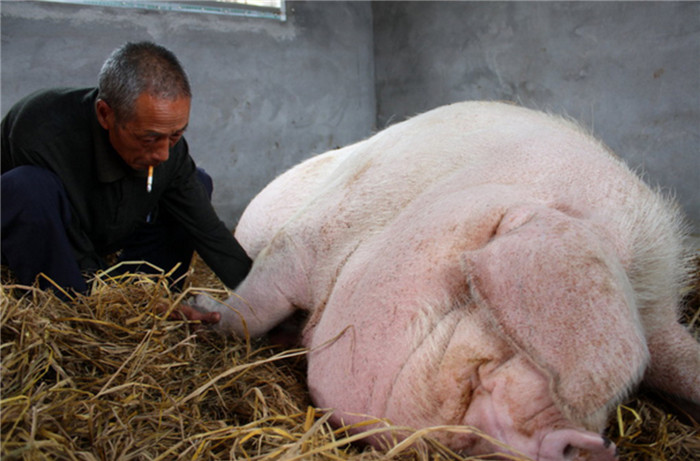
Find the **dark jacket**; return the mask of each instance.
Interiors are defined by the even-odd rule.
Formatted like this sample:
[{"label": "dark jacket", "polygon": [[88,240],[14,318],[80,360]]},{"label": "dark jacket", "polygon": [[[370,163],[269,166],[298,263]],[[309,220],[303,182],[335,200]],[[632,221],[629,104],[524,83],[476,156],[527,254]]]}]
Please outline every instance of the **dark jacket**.
[{"label": "dark jacket", "polygon": [[89,271],[105,267],[102,257],[120,248],[120,242],[145,223],[147,215],[166,210],[187,229],[200,256],[226,285],[233,288],[244,278],[251,266],[251,260],[216,214],[205,190],[196,177],[196,169],[184,138],[171,148],[169,159],[155,168],[152,193],[146,192],[146,172],[132,170],[110,145],[107,131],[98,124],[95,108],[97,89],[74,89],[62,88],[37,92],[22,99],[8,113],[1,124],[1,168],[3,173],[20,165],[35,165],[51,170],[61,179],[72,206],[72,221],[66,228],[81,269]]}]

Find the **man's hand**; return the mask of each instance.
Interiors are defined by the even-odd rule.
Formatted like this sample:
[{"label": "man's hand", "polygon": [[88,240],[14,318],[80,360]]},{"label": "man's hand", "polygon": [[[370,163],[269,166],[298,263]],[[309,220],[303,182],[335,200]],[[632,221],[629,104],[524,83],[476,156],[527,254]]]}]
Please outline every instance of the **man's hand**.
[{"label": "man's hand", "polygon": [[[179,309],[176,309],[172,311],[169,317],[172,320],[181,320],[183,319],[191,321],[199,321],[204,325],[212,325],[218,323],[220,320],[220,313],[216,312],[206,312],[201,310],[194,306],[186,304],[181,304]],[[165,301],[158,301],[154,308],[156,312],[163,313],[167,312],[171,306]]]},{"label": "man's hand", "polygon": [[201,321],[201,323],[210,325],[218,323],[220,319],[220,313],[216,312],[206,312],[202,311],[195,307],[187,304],[181,304],[180,308],[180,312],[185,316],[187,320],[194,321]]}]

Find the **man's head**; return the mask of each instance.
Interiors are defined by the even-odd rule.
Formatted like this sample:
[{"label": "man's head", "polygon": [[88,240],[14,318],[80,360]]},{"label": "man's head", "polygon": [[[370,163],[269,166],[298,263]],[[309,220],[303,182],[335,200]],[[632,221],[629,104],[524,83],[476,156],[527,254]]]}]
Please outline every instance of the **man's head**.
[{"label": "man's head", "polygon": [[127,164],[135,169],[143,169],[167,161],[169,154],[169,149],[180,140],[189,120],[191,92],[187,76],[175,55],[163,47],[147,42],[126,44],[114,51],[104,64],[99,75],[99,91],[96,108],[99,124],[108,131],[111,144]]}]

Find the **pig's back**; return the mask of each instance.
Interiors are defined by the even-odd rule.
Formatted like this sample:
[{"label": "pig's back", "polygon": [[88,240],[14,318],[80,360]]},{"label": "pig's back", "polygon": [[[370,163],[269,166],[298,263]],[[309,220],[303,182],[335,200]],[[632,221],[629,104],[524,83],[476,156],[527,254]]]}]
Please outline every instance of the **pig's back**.
[{"label": "pig's back", "polygon": [[562,119],[509,104],[486,102],[464,102],[436,109],[393,126],[364,141],[343,149],[340,157],[315,180],[318,187],[304,187],[305,163],[291,170],[284,179],[288,185],[280,188],[273,182],[268,188],[277,188],[277,203],[289,202],[294,207],[287,215],[294,218],[279,225],[294,235],[304,235],[321,249],[332,241],[331,251],[339,248],[344,254],[343,242],[353,242],[381,229],[394,219],[408,204],[430,188],[453,187],[459,175],[458,187],[466,188],[486,184],[514,184],[530,186],[534,198],[569,210],[574,214],[608,214],[612,208],[616,213],[633,208],[642,200],[648,200],[653,194],[628,168],[603,145],[573,124]]},{"label": "pig's back", "polygon": [[[388,128],[370,138],[350,146],[315,157],[290,170],[271,183],[248,207],[241,220],[238,233],[244,247],[256,254],[280,231],[313,255],[314,264],[309,269],[311,282],[321,297],[326,297],[345,261],[362,243],[385,228],[412,202],[422,194],[476,187],[486,184],[513,185],[523,190],[522,201],[542,203],[580,218],[589,219],[608,231],[624,263],[629,265],[637,258],[657,258],[660,262],[658,273],[672,274],[669,279],[655,283],[652,291],[663,291],[669,298],[684,270],[677,265],[681,249],[678,212],[665,200],[650,189],[601,143],[574,124],[562,118],[504,103],[486,102],[463,102],[435,109]],[[636,278],[645,280],[653,277],[646,273]],[[670,285],[672,290],[663,290],[662,284]]]}]

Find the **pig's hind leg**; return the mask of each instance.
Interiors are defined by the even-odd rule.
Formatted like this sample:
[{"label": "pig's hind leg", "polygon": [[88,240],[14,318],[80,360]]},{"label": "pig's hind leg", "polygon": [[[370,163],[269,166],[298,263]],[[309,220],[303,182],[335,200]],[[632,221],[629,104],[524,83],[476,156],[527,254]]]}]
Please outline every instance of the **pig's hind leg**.
[{"label": "pig's hind leg", "polygon": [[700,344],[682,324],[675,322],[670,323],[647,334],[648,347],[651,355],[651,362],[644,379],[645,384],[679,399],[682,404],[681,408],[687,411],[696,421],[700,421]]}]

